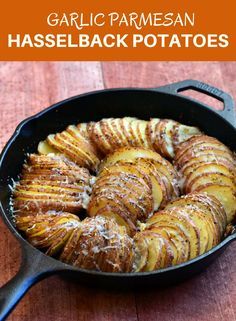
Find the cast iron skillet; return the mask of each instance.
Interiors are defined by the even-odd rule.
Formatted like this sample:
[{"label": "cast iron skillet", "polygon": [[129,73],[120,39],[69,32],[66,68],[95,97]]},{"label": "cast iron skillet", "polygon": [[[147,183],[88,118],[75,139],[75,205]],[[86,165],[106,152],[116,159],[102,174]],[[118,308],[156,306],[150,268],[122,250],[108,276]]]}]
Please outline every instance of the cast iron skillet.
[{"label": "cast iron skillet", "polygon": [[[105,117],[114,117],[135,116],[145,120],[151,117],[169,118],[179,121],[185,124],[198,126],[206,133],[219,139],[232,149],[236,151],[234,104],[232,98],[227,94],[220,90],[200,82],[192,80],[187,80],[182,82],[171,84],[160,88],[150,89],[131,88],[102,90],[73,97],[53,105],[40,113],[27,119],[20,124],[2,152],[0,159],[0,208],[2,217],[9,229],[20,243],[22,250],[22,263],[16,276],[0,289],[0,320],[4,319],[30,287],[38,281],[48,276],[59,272],[78,278],[81,282],[97,285],[126,288],[135,286],[154,285],[161,286],[170,284],[174,282],[183,280],[206,268],[226,247],[232,241],[236,239],[236,233],[229,236],[218,245],[208,252],[192,260],[177,266],[164,269],[159,271],[139,273],[107,273],[84,270],[70,266],[47,256],[29,244],[18,232],[15,228],[12,221],[9,207],[11,178],[16,179],[21,170],[26,153],[36,151],[38,142],[51,133],[63,130],[67,125],[80,122],[95,121]],[[216,98],[224,103],[224,111],[214,111],[208,106],[180,95],[178,93],[188,89],[193,89]]]}]

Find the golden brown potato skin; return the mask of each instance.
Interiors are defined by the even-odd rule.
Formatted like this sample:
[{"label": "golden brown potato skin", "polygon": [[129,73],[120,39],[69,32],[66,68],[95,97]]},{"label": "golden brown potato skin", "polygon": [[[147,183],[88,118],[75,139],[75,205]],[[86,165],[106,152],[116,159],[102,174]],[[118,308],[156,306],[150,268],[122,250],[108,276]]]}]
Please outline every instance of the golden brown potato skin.
[{"label": "golden brown potato skin", "polygon": [[223,236],[226,226],[226,214],[220,202],[213,196],[197,193],[193,193],[175,200],[170,203],[161,211],[157,212],[149,218],[144,226],[142,231],[137,233],[134,238],[135,250],[134,270],[137,272],[142,271],[149,271],[183,263],[196,257],[208,251],[220,242]]},{"label": "golden brown potato skin", "polygon": [[40,154],[57,153],[61,153],[78,165],[87,168],[92,171],[95,172],[100,162],[99,158],[100,155],[96,148],[92,143],[89,137],[88,130],[89,124],[82,123],[77,125],[78,126],[71,125],[65,130],[60,133],[53,134],[49,135],[45,141],[39,143],[38,150]]},{"label": "golden brown potato skin", "polygon": [[13,203],[15,211],[19,215],[27,215],[27,213],[35,213],[36,216],[39,213],[43,213],[49,210],[64,211],[72,213],[76,213],[87,206],[87,201],[91,188],[92,177],[87,169],[78,166],[62,156],[53,154],[43,155],[31,154],[23,168],[20,179],[16,184],[13,196]]},{"label": "golden brown potato skin", "polygon": [[141,147],[156,151],[168,159],[173,159],[176,148],[180,143],[195,135],[201,134],[198,128],[184,125],[169,119],[162,119],[155,118],[148,121],[138,119],[134,117],[125,117],[123,118],[109,118],[103,119],[97,122],[84,123],[68,126],[68,128],[60,133],[52,134],[47,137],[46,140],[39,143],[38,150],[40,154],[57,153],[61,153],[80,166],[85,167],[94,172],[97,168],[101,159],[107,155],[122,147]]},{"label": "golden brown potato skin", "polygon": [[19,230],[23,232],[29,242],[35,247],[44,249],[48,255],[53,256],[57,255],[62,250],[65,245],[71,234],[76,228],[80,226],[80,219],[75,215],[69,213],[61,212],[49,211],[43,214],[23,216],[16,216],[16,226]]},{"label": "golden brown potato skin", "polygon": [[106,272],[129,272],[132,270],[133,262],[133,241],[126,232],[125,228],[118,225],[114,220],[98,216],[93,218],[86,218],[78,228],[74,230],[61,255],[60,258],[63,262],[82,268],[96,270]]},{"label": "golden brown potato skin", "polygon": [[183,193],[202,192],[212,195],[218,199],[224,207],[227,215],[227,222],[229,223],[235,220],[236,208],[236,164],[235,157],[231,151],[222,143],[215,138],[204,135],[200,135],[192,137],[186,141],[178,145],[175,156],[174,161],[175,166],[181,174],[183,178]]},{"label": "golden brown potato skin", "polygon": [[137,221],[144,222],[151,213],[166,204],[171,200],[177,197],[179,192],[177,186],[178,177],[172,165],[155,152],[147,149],[134,147],[125,147],[117,150],[106,158],[101,165],[97,179],[94,185],[90,201],[88,207],[88,214],[91,216],[102,215],[115,218],[119,224],[124,225],[128,232],[131,236],[135,231],[137,226]]}]

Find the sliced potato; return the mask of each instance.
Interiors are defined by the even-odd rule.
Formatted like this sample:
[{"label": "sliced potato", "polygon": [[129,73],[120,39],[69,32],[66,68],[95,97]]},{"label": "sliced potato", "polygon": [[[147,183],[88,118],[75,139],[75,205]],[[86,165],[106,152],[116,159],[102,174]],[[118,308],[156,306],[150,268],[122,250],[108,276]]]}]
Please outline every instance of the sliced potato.
[{"label": "sliced potato", "polygon": [[208,195],[205,193],[192,193],[187,195],[173,201],[168,204],[165,208],[165,209],[169,209],[179,207],[183,209],[188,208],[192,209],[193,205],[197,206],[200,210],[204,211],[207,215],[211,216],[218,231],[219,238],[219,242],[220,241],[223,235],[226,226],[227,220],[226,214],[224,209],[219,201],[213,196]]},{"label": "sliced potato", "polygon": [[181,173],[187,178],[191,173],[195,172],[195,168],[196,168],[199,166],[211,164],[222,165],[226,167],[232,172],[235,177],[236,173],[236,172],[234,163],[233,163],[223,156],[218,156],[210,154],[209,154],[198,157],[194,157],[181,168]]},{"label": "sliced potato", "polygon": [[207,194],[215,196],[217,198],[224,208],[227,215],[227,222],[229,223],[235,220],[236,208],[236,191],[229,186],[222,185],[216,184],[207,184],[198,188],[196,191],[201,192],[206,192]]},{"label": "sliced potato", "polygon": [[134,238],[135,249],[134,272],[147,271],[151,271],[162,268],[170,266],[172,263],[173,258],[173,254],[171,248],[166,240],[162,235],[155,233],[151,231],[144,231],[136,234]]},{"label": "sliced potato", "polygon": [[102,162],[100,167],[100,171],[103,167],[107,167],[111,165],[116,163],[118,161],[122,160],[129,161],[134,160],[138,158],[144,158],[151,159],[163,162],[163,158],[157,153],[151,150],[143,148],[133,147],[125,147],[117,150],[112,154],[105,158]]},{"label": "sliced potato", "polygon": [[46,141],[43,141],[39,142],[38,146],[38,150],[39,154],[46,155],[52,153],[52,154],[56,154],[61,153],[57,149],[53,147],[45,140]]},{"label": "sliced potato", "polygon": [[204,173],[204,174],[197,176],[192,182],[190,187],[189,185],[189,189],[186,189],[186,192],[192,192],[196,190],[202,186],[204,186],[207,184],[218,184],[228,186],[232,187],[231,188],[236,190],[236,185],[235,187],[234,181],[232,176],[226,176],[225,174],[219,173]]},{"label": "sliced potato", "polygon": [[56,134],[52,134],[48,136],[45,142],[39,144],[38,148],[41,153],[46,154],[52,150],[58,151],[66,156],[78,165],[83,166],[95,171],[100,161],[96,148],[92,143],[88,136],[88,132],[87,125],[81,123],[81,126],[77,126],[72,125],[68,127],[65,131]]},{"label": "sliced potato", "polygon": [[165,210],[161,212],[161,217],[158,212],[152,216],[147,222],[146,228],[151,229],[156,226],[162,226],[166,224],[170,225],[175,226],[178,228],[185,234],[190,247],[189,254],[189,259],[191,259],[199,255],[200,250],[199,239],[199,231],[192,220],[181,212],[182,211],[175,211],[171,210],[167,211]]},{"label": "sliced potato", "polygon": [[62,261],[81,268],[109,272],[129,272],[132,270],[134,257],[133,248],[133,241],[127,234],[124,228],[118,225],[114,220],[99,216],[92,218],[86,218],[78,229],[74,230],[63,251],[60,258]]},{"label": "sliced potato", "polygon": [[168,158],[172,159],[175,155],[175,150],[178,149],[178,145],[183,142],[187,140],[192,136],[200,134],[199,129],[195,127],[187,126],[181,124],[175,121],[168,119],[151,119],[147,127],[147,131],[149,140],[154,149],[162,155]]},{"label": "sliced potato", "polygon": [[[162,235],[167,241],[171,246],[174,254],[173,257],[173,265],[181,264],[182,263],[187,261],[189,256],[190,249],[189,242],[183,232],[175,225],[164,223],[162,226],[162,224],[154,226],[149,229],[153,232]],[[173,251],[175,247],[176,251]]]},{"label": "sliced potato", "polygon": [[194,170],[186,176],[186,179],[185,183],[186,187],[186,191],[188,191],[192,183],[198,176],[208,173],[216,173],[223,174],[227,176],[232,178],[233,181],[235,181],[236,177],[234,179],[234,174],[229,168],[222,164],[214,163],[216,162],[212,162],[210,163],[201,163],[196,166],[194,166]]},{"label": "sliced potato", "polygon": [[217,139],[210,136],[204,135],[194,135],[185,141],[176,146],[176,152],[175,159],[176,161],[192,148],[196,146],[200,145],[204,143],[212,143],[218,145],[222,143],[217,140]]},{"label": "sliced potato", "polygon": [[30,154],[27,163],[25,164],[21,175],[21,179],[16,184],[13,195],[14,197],[13,201],[15,210],[16,210],[23,215],[27,212],[31,212],[35,211],[35,215],[37,215],[37,211],[42,213],[49,210],[64,211],[74,213],[78,212],[81,208],[86,208],[91,190],[92,178],[87,169],[78,167],[77,165],[67,160],[65,157],[52,154],[46,155],[40,155]]},{"label": "sliced potato", "polygon": [[157,136],[157,129],[156,131],[157,126],[161,120],[157,118],[156,118],[149,120],[147,127],[147,136],[150,144],[153,148],[155,151],[159,152],[160,150],[158,141]]},{"label": "sliced potato", "polygon": [[202,134],[201,133],[201,132],[197,127],[187,126],[176,122],[173,132],[173,144],[175,152],[177,147],[178,149],[179,144],[184,142],[188,140],[190,138],[194,136]]},{"label": "sliced potato", "polygon": [[34,246],[38,248],[42,248],[46,250],[46,254],[53,256],[57,255],[61,251],[65,245],[70,236],[75,229],[80,226],[80,219],[76,216],[72,214],[68,213],[50,211],[40,215],[26,216],[16,216],[16,225],[19,230],[23,231],[26,236],[27,240]]}]

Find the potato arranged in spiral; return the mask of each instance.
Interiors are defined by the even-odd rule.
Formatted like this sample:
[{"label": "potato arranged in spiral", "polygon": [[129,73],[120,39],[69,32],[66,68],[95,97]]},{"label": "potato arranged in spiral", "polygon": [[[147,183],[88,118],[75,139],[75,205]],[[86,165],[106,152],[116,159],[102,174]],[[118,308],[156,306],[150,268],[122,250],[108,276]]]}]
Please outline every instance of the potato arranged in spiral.
[{"label": "potato arranged in spiral", "polygon": [[182,197],[168,204],[164,210],[155,213],[152,217],[147,220],[144,230],[136,234],[134,238],[135,246],[135,260],[134,267],[135,271],[150,271],[166,267],[183,263],[196,257],[206,252],[216,245],[221,241],[226,225],[226,214],[220,202],[214,197],[206,194],[194,193]]},{"label": "potato arranged in spiral", "polygon": [[[236,164],[235,155],[222,143],[216,139],[202,134],[198,128],[183,125],[173,120],[154,118],[148,121],[131,117],[103,119],[99,121],[68,126],[64,131],[50,135],[38,145],[38,154],[28,155],[19,180],[15,185],[13,193],[13,206],[17,227],[31,244],[64,262],[80,268],[108,272],[129,272],[152,271],[183,263],[205,253],[221,242],[223,236],[230,232],[229,223],[236,219]],[[88,217],[82,220],[85,213],[82,209],[86,209]]]},{"label": "potato arranged in spiral", "polygon": [[102,215],[115,218],[119,224],[126,226],[127,230],[131,234],[136,230],[137,220],[144,222],[152,212],[163,206],[169,201],[177,197],[179,192],[177,183],[178,177],[172,165],[155,152],[147,149],[139,148],[126,147],[117,150],[103,161],[95,184],[94,185],[90,202],[88,206],[88,212],[89,216]]},{"label": "potato arranged in spiral", "polygon": [[40,154],[57,153],[62,153],[71,160],[78,165],[93,170],[91,171],[96,171],[97,168],[100,161],[99,156],[96,149],[90,140],[88,133],[88,124],[82,123],[77,126],[71,125],[67,127],[67,129],[59,133],[49,135],[45,141],[39,143],[38,150]]},{"label": "potato arranged in spiral", "polygon": [[114,149],[127,146],[134,147],[141,147],[152,148],[149,142],[146,130],[148,122],[146,121],[131,117],[125,117],[123,118],[113,118],[103,119],[96,123],[92,123],[89,129],[90,137],[94,145],[105,155],[106,155],[114,151]]},{"label": "potato arranged in spiral", "polygon": [[94,218],[86,218],[79,227],[74,230],[61,255],[60,258],[63,262],[82,268],[96,270],[106,272],[129,272],[132,270],[133,262],[133,241],[127,234],[125,228],[118,225],[114,220],[98,216]]},{"label": "potato arranged in spiral", "polygon": [[38,151],[42,154],[55,153],[62,153],[79,165],[87,168],[96,171],[99,163],[99,158],[103,157],[113,152],[117,149],[123,147],[141,147],[151,149],[170,159],[174,158],[176,148],[178,144],[185,141],[190,137],[201,133],[198,128],[184,125],[169,119],[162,120],[157,118],[152,119],[149,121],[142,120],[132,117],[125,117],[123,118],[109,118],[103,119],[97,122],[83,123],[76,126],[69,126],[64,132],[49,135],[45,141],[41,142],[38,147]]},{"label": "potato arranged in spiral", "polygon": [[19,230],[23,232],[29,242],[35,247],[45,249],[47,255],[54,256],[60,252],[64,247],[71,234],[74,230],[80,226],[80,219],[75,215],[69,213],[61,212],[49,211],[43,214],[24,216],[16,216],[16,225]]},{"label": "potato arranged in spiral", "polygon": [[154,118],[149,121],[147,127],[147,133],[150,144],[153,148],[153,149],[159,153],[163,156],[169,158],[167,159],[172,159],[175,155],[175,151],[177,147],[180,143],[185,141],[194,135],[201,134],[200,130],[196,127],[187,126],[173,120],[167,119],[160,119]]},{"label": "potato arranged in spiral", "polygon": [[20,180],[16,184],[14,191],[14,200],[13,198],[14,208],[18,215],[27,215],[27,213],[32,213],[45,212],[49,210],[64,211],[73,213],[77,213],[81,208],[86,208],[91,190],[91,186],[93,179],[87,169],[79,167],[64,157],[57,155],[50,154],[48,155],[42,155],[30,154],[27,163],[24,165]]},{"label": "potato arranged in spiral", "polygon": [[199,135],[191,138],[178,146],[174,161],[177,170],[180,171],[183,177],[183,193],[189,193],[194,191],[201,192],[205,192],[216,197],[222,204],[226,210],[228,223],[232,221],[235,217],[236,211],[236,161],[234,156],[230,150],[222,143],[215,138],[204,135]]}]

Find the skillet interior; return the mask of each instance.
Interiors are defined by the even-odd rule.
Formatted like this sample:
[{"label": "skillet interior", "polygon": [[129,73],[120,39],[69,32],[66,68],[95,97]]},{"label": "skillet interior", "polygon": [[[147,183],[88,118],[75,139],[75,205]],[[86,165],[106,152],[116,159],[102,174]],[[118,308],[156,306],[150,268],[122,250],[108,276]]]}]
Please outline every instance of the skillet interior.
[{"label": "skillet interior", "polygon": [[[67,125],[80,122],[95,121],[108,117],[114,117],[135,116],[142,119],[149,119],[150,117],[169,118],[179,121],[185,124],[197,126],[206,133],[219,139],[233,150],[236,150],[235,134],[236,132],[235,128],[217,114],[199,103],[183,97],[169,94],[153,90],[143,89],[114,89],[81,95],[56,104],[20,125],[16,131],[17,135],[13,138],[7,146],[0,162],[0,195],[3,215],[11,221],[10,208],[9,204],[10,198],[10,189],[8,185],[12,183],[11,178],[16,179],[21,170],[26,153],[30,153],[36,151],[38,142],[51,133],[63,130]],[[146,275],[145,279],[149,279],[153,274],[163,274],[164,270],[151,273],[142,273],[136,274],[135,279],[142,275]],[[109,276],[107,273],[92,273],[88,271],[88,275],[92,276],[91,280],[99,274],[108,276],[107,281],[114,278],[114,274]],[[191,274],[195,273],[198,267],[194,265],[184,264],[186,272],[191,268]],[[164,269],[169,272],[176,270],[176,267]],[[11,228],[15,234],[19,235],[11,223]],[[212,255],[208,260],[210,262],[215,255]],[[103,283],[103,277],[99,280]],[[220,250],[224,248],[220,246]]]}]

